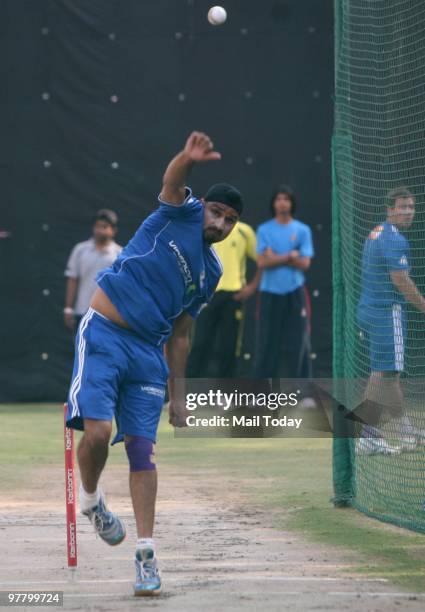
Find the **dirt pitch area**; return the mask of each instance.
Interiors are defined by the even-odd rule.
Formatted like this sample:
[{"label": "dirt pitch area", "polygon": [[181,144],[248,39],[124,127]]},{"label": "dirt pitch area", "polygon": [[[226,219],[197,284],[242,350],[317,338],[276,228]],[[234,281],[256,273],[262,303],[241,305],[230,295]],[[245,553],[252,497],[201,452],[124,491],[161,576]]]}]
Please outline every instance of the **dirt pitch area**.
[{"label": "dirt pitch area", "polygon": [[2,497],[0,507],[0,590],[58,590],[64,592],[64,608],[71,610],[131,610],[140,608],[177,611],[258,610],[358,610],[367,611],[424,610],[425,596],[401,592],[387,581],[360,577],[349,569],[362,562],[358,557],[305,541],[300,535],[274,529],[272,514],[251,504],[241,496],[230,474],[226,481],[213,480],[199,471],[190,477],[176,470],[161,469],[156,534],[158,554],[163,581],[163,594],[155,599],[133,598],[132,591],[135,527],[128,495],[126,470],[121,466],[112,466],[106,469],[103,482],[111,507],[125,519],[128,532],[126,540],[116,548],[109,548],[94,534],[85,517],[78,517],[78,568],[74,572],[68,569],[66,563],[63,481],[59,482],[57,470],[45,467],[31,484],[31,490],[12,497]]}]

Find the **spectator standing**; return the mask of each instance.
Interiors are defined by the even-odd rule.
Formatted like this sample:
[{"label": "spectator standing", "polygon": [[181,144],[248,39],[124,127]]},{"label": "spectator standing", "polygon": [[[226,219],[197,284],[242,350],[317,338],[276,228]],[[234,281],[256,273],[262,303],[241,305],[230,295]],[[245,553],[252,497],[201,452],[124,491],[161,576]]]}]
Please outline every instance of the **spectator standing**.
[{"label": "spectator standing", "polygon": [[274,192],[271,199],[271,211],[273,218],[259,226],[257,233],[258,266],[262,271],[258,320],[257,343],[255,374],[257,378],[279,377],[300,378],[310,369],[306,365],[310,343],[309,336],[309,329],[304,272],[309,269],[314,252],[311,231],[307,225],[295,219],[296,199],[293,191],[288,185],[281,185]]},{"label": "spectator standing", "polygon": [[114,211],[107,209],[101,209],[95,215],[93,225],[93,235],[89,240],[76,244],[70,255],[65,272],[67,279],[64,313],[64,321],[67,328],[73,330],[78,324],[89,307],[91,299],[97,287],[95,280],[97,273],[101,270],[111,265],[123,248],[114,241],[117,230],[118,217]]}]

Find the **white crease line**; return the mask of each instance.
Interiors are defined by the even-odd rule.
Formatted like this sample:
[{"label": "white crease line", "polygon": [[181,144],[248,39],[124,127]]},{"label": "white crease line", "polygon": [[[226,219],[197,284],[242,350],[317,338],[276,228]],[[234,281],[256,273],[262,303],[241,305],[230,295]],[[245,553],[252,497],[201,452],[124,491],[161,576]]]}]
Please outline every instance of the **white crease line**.
[{"label": "white crease line", "polygon": [[[314,592],[315,597],[322,595],[325,596],[332,596],[341,597],[346,596],[359,598],[366,597],[379,597],[420,598],[425,598],[425,593],[406,593],[390,592],[386,593],[378,592],[344,592],[346,591],[338,592],[318,592]],[[101,593],[64,593],[64,600],[71,598],[109,598],[122,599],[126,597],[133,599],[134,596],[130,594],[126,595],[124,594],[110,593],[108,594],[103,592]],[[285,596],[291,595],[296,596],[309,594],[309,592],[303,591],[284,591]],[[243,595],[258,595],[259,597],[263,597],[263,595],[257,591],[245,591],[244,589]],[[267,591],[267,596],[274,595],[282,595],[282,591],[277,591],[273,592]],[[160,595],[157,599],[161,599]]]},{"label": "white crease line", "polygon": [[[325,591],[319,592],[315,591],[314,594],[315,597],[325,596],[340,597],[355,597],[360,599],[368,597],[377,598],[400,598],[404,599],[408,598],[425,599],[425,593],[376,592],[346,591],[333,592],[331,591]],[[131,592],[127,593],[104,593],[70,593],[64,592],[64,601],[70,599],[105,598],[135,600]],[[284,590],[285,596],[305,596],[314,593],[305,591],[290,591]],[[262,594],[258,591],[248,591],[244,590],[242,595],[256,595],[262,598]],[[282,591],[267,591],[267,597],[275,595],[282,596]],[[194,585],[186,584],[181,584],[182,587],[187,588]],[[160,595],[157,599],[161,599]],[[179,595],[179,593],[174,594]]]},{"label": "white crease line", "polygon": [[[194,559],[193,555],[167,555],[161,553],[159,558],[163,571],[166,564],[171,562],[180,561],[183,566],[187,567],[191,567],[189,560],[193,562],[193,567],[199,568],[200,563],[203,568],[211,566],[215,569],[219,566],[224,568],[231,567],[242,567],[257,566],[262,568],[266,565],[275,568],[281,566],[287,567],[288,563],[287,559],[276,560],[264,559],[252,560],[246,559],[241,561],[237,560],[209,559]],[[318,560],[309,562],[303,561],[291,561],[291,567],[300,566],[305,567],[307,563],[311,567],[338,568],[351,568],[356,567],[354,563],[335,563],[323,562]],[[102,556],[102,561],[118,561],[129,562],[129,556],[122,556],[106,557]],[[25,567],[21,565],[18,567]]]},{"label": "white crease line", "polygon": [[[367,583],[370,582],[387,583],[389,579],[380,579],[346,578],[345,580],[340,578],[324,577],[290,576],[260,576],[256,577],[251,575],[247,576],[237,574],[233,576],[229,576],[217,574],[213,577],[197,574],[196,577],[185,574],[180,574],[179,577],[166,577],[165,582],[179,582],[183,580],[188,580],[192,582],[214,582],[226,580],[227,581],[252,581],[256,579],[260,581],[292,582],[337,582],[341,583],[354,581]],[[88,584],[127,583],[131,582],[130,578],[122,579],[87,579],[79,580],[75,578],[70,580],[38,581],[18,581],[0,582],[0,586],[14,585],[17,584],[23,589],[25,585],[72,584]]]},{"label": "white crease line", "polygon": [[356,592],[344,592],[346,591],[334,592],[330,591],[325,594],[335,596],[341,596],[346,595],[356,597],[360,596],[383,597],[421,598],[425,598],[425,593],[417,593],[395,592]]},{"label": "white crease line", "polygon": [[[237,563],[207,562],[209,563],[200,562],[196,564],[181,564],[179,574],[185,572],[187,573],[192,572],[199,573],[201,570],[205,572],[210,571],[219,572],[234,569],[234,573],[248,571],[252,573],[254,571],[266,571],[263,564],[257,562]],[[321,569],[327,570],[341,567],[347,571],[351,570],[355,566],[349,565],[344,566],[327,564],[309,564],[310,573],[316,572]],[[30,570],[34,573],[34,565],[21,565],[15,567],[7,566],[0,566],[0,573],[11,572],[22,572],[22,570]],[[274,562],[269,564],[273,566],[273,575],[280,569],[284,570],[288,568],[288,563],[284,562]],[[50,566],[36,566],[37,572],[43,571],[56,572],[58,569],[57,564]],[[175,572],[172,564],[163,562],[161,565],[161,571],[166,574]],[[131,564],[131,558],[124,557],[118,560]],[[118,559],[109,558],[99,557],[100,560],[107,561],[116,561]],[[62,569],[66,569],[66,562],[62,562]],[[305,566],[304,562],[297,565]]]},{"label": "white crease line", "polygon": [[[49,542],[55,544],[66,544],[66,535],[63,536],[54,538],[41,537],[37,538],[28,538],[24,536],[24,541],[22,538],[18,539],[9,539],[6,544],[20,545],[25,544],[29,545],[44,542]],[[91,532],[84,534],[79,534],[78,544],[86,545],[91,543],[93,532]],[[94,541],[97,542],[97,540]]]}]

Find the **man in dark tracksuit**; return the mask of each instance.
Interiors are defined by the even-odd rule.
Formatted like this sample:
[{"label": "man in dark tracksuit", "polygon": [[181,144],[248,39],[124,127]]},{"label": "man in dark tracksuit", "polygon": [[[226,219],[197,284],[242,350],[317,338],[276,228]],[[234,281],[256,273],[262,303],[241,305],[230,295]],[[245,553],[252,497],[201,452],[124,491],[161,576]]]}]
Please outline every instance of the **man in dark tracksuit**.
[{"label": "man in dark tracksuit", "polygon": [[295,207],[295,200],[292,188],[282,184],[273,194],[271,202],[273,218],[259,226],[257,234],[258,267],[262,270],[255,373],[256,378],[278,377],[299,378],[308,375],[305,360],[309,361],[309,326],[304,273],[309,267],[314,253],[310,227],[293,218]]}]

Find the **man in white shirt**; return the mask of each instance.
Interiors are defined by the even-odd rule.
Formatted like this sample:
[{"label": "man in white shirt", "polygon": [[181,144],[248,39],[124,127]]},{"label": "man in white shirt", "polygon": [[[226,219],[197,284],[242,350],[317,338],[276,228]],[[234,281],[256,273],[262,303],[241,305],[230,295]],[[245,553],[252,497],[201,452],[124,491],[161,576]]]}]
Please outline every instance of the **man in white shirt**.
[{"label": "man in white shirt", "polygon": [[65,272],[67,279],[66,294],[64,312],[64,321],[67,328],[73,330],[87,310],[90,304],[91,298],[97,286],[95,280],[97,273],[112,264],[123,248],[114,241],[117,230],[118,217],[114,211],[107,209],[102,209],[97,212],[94,218],[92,238],[88,240],[75,245],[70,255]]}]

